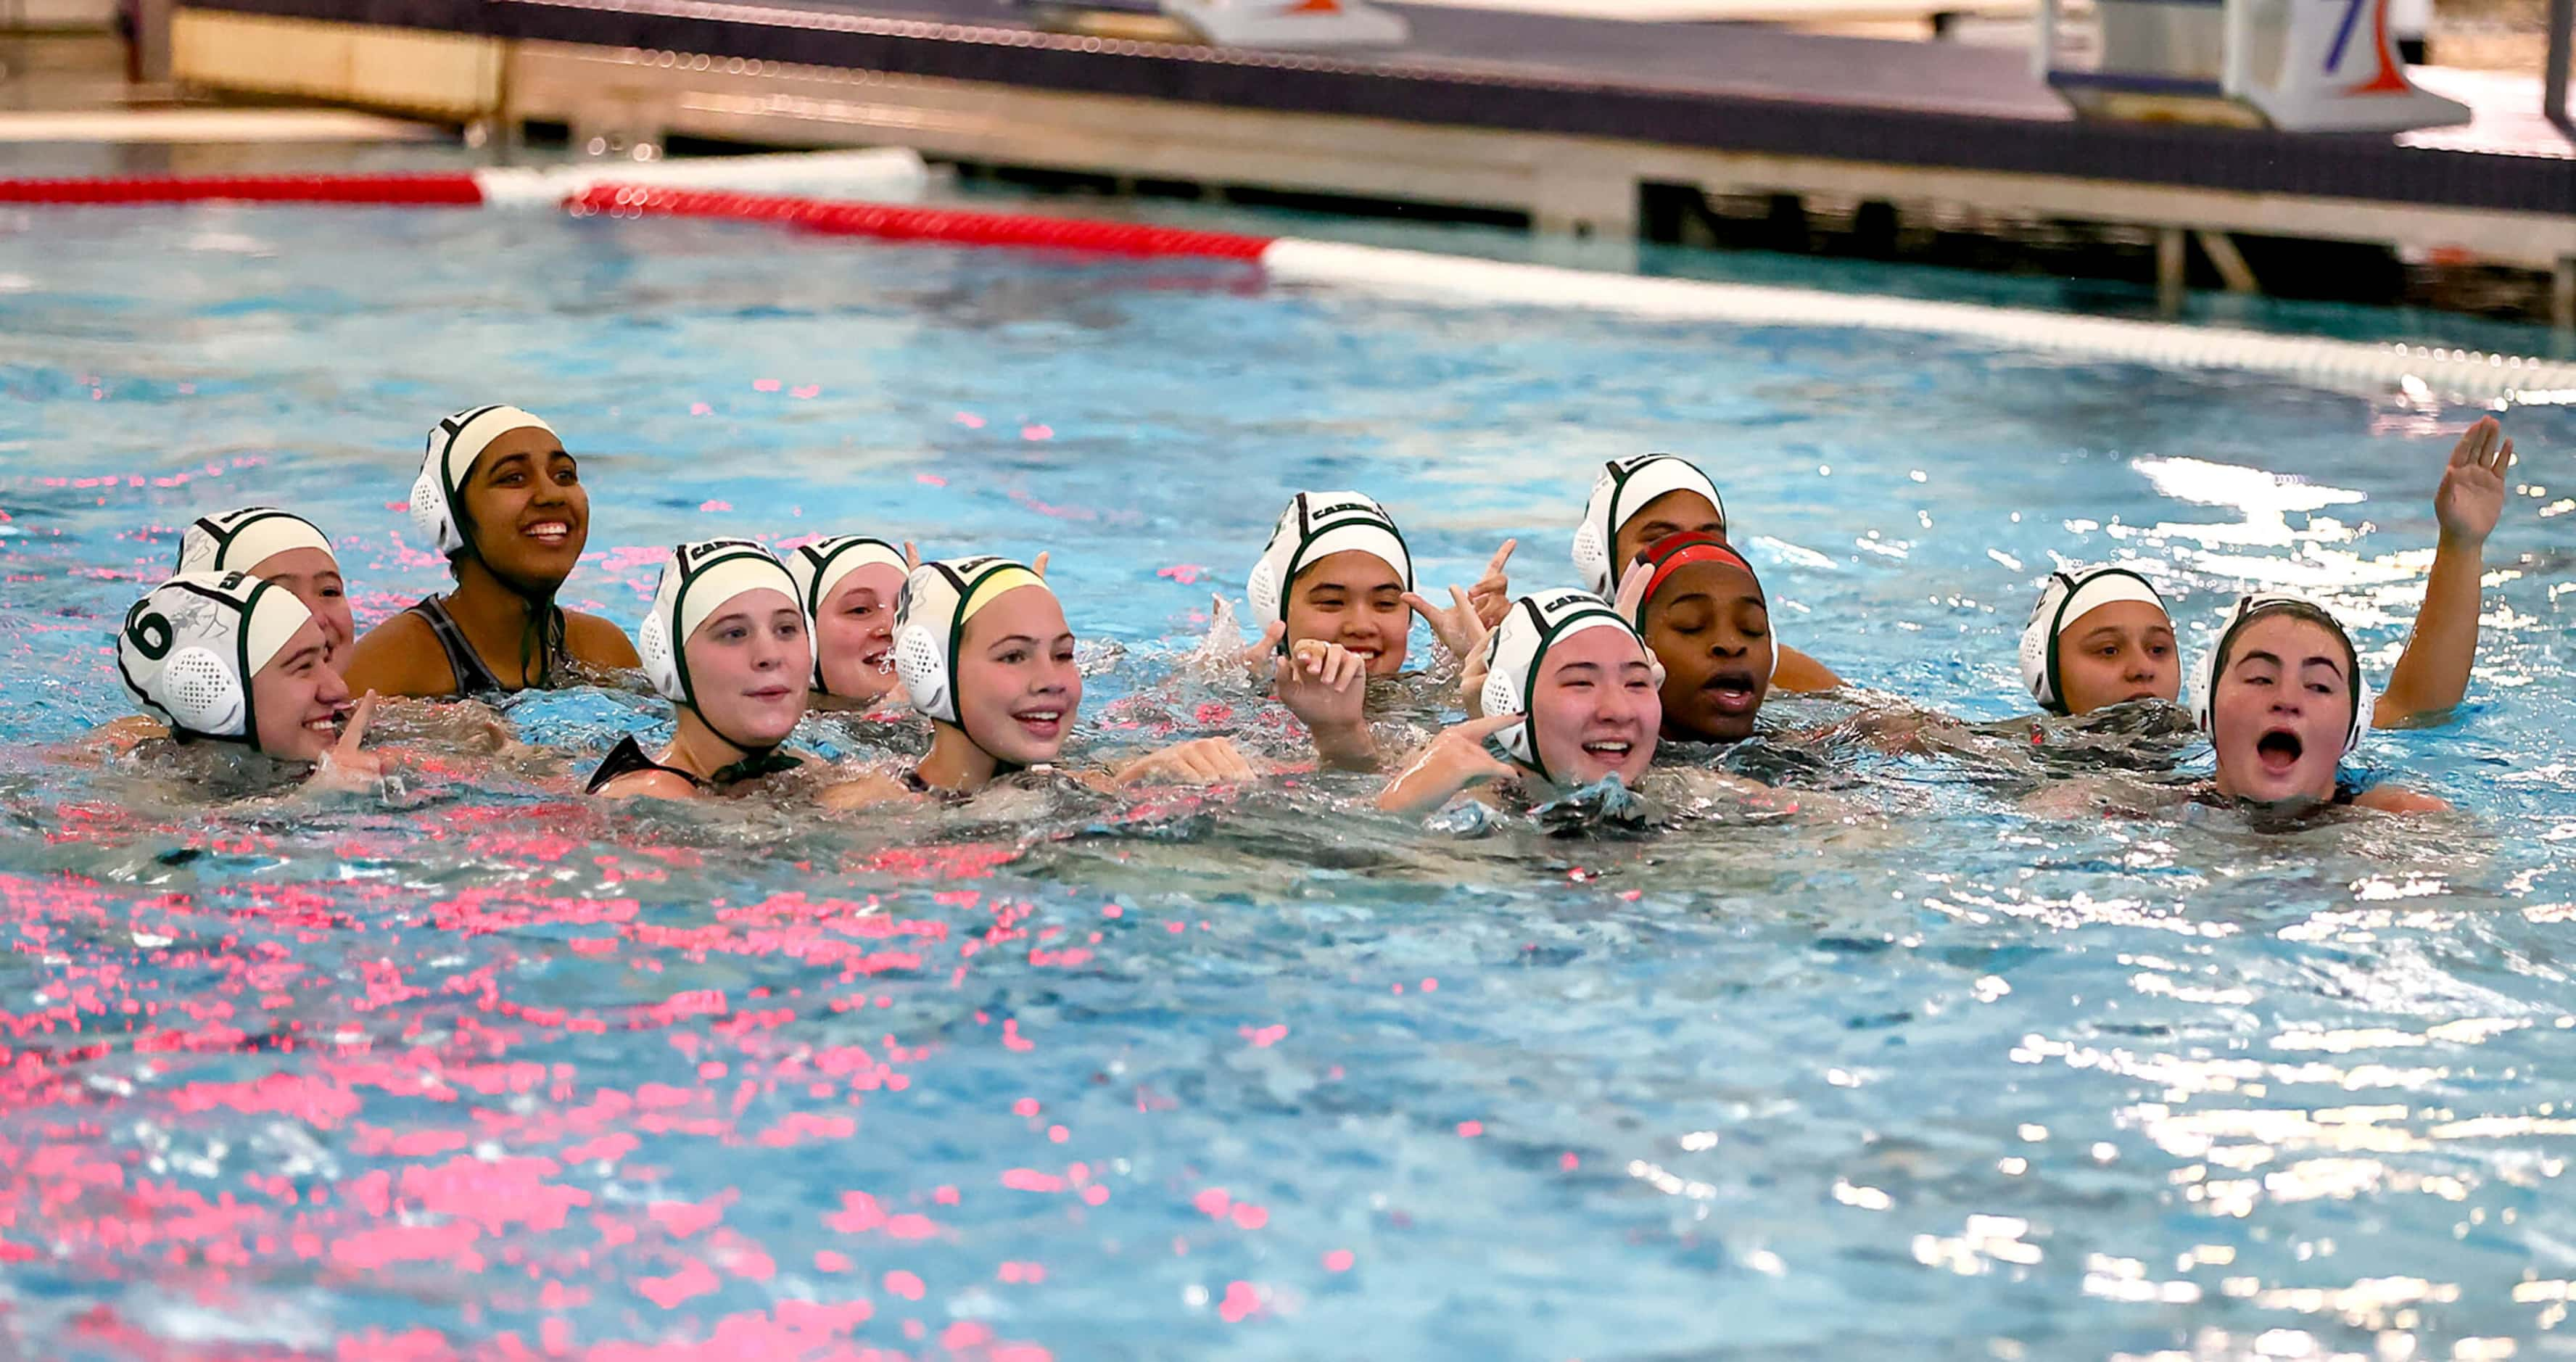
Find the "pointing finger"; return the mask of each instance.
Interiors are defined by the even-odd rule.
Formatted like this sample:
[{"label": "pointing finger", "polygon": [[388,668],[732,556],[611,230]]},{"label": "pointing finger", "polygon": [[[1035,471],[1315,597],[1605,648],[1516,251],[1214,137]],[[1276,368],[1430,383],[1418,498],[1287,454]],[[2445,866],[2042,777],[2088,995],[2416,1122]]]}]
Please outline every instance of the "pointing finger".
[{"label": "pointing finger", "polygon": [[357,750],[371,724],[378,701],[377,693],[370,689],[359,701],[346,721],[337,746],[346,751]]},{"label": "pointing finger", "polygon": [[1505,540],[1490,560],[1483,575],[1490,580],[1502,576],[1506,565],[1517,546],[1516,537]]}]

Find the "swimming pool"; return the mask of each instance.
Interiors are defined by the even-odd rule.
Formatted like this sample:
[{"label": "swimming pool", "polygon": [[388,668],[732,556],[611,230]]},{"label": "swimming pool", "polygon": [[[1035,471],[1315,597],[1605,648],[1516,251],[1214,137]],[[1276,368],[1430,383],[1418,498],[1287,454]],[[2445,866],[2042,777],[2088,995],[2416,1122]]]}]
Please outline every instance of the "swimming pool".
[{"label": "swimming pool", "polygon": [[[278,500],[342,538],[363,626],[440,582],[399,512],[428,420],[472,401],[517,400],[557,422],[593,487],[592,561],[565,595],[633,626],[661,546],[717,533],[903,532],[934,550],[1048,551],[1086,654],[1094,742],[1162,729],[1269,734],[1278,715],[1186,664],[1291,490],[1360,486],[1401,516],[1428,579],[1462,581],[1510,533],[1522,587],[1563,583],[1568,530],[1601,459],[1660,447],[1702,459],[1777,597],[1782,634],[1864,684],[1976,718],[2018,714],[2011,642],[2051,555],[2170,562],[2188,635],[2257,578],[2328,595],[2384,669],[2413,610],[2438,465],[2470,410],[2231,375],[2044,360],[1900,334],[1698,326],[1268,290],[1233,265],[1105,263],[799,238],[719,223],[209,208],[17,215],[0,224],[0,563],[6,563],[5,1098],[0,1115],[0,1299],[29,1356],[1049,1356],[2234,1355],[2490,1356],[2547,1350],[2576,1270],[2565,921],[2576,914],[2576,731],[2562,617],[2565,410],[2510,413],[2526,464],[2487,561],[2497,577],[2472,708],[2452,727],[2379,739],[2378,763],[2468,812],[2261,836],[2228,819],[2050,822],[1971,764],[1824,744],[1852,821],[1699,829],[1635,841],[1462,836],[1328,807],[1361,786],[1300,777],[1247,793],[820,824],[761,809],[601,811],[566,793],[575,761],[525,759],[492,780],[421,775],[391,802],[197,810],[142,773],[68,767],[48,748],[123,710],[104,633],[203,509]],[[512,712],[528,737],[592,753],[661,706],[594,691],[531,698]]]}]

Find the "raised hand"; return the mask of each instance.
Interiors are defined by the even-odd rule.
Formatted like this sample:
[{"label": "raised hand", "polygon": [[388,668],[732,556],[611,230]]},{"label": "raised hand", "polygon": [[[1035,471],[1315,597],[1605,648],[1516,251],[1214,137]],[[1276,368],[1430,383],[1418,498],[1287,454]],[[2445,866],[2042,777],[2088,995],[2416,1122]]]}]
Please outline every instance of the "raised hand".
[{"label": "raised hand", "polygon": [[1438,606],[1418,593],[1406,592],[1402,599],[1429,625],[1442,648],[1463,661],[1480,650],[1490,627],[1482,618],[1467,591],[1453,585],[1449,589],[1453,604],[1447,607]]},{"label": "raised hand", "polygon": [[1277,697],[1311,731],[1320,757],[1334,766],[1368,768],[1375,766],[1375,751],[1364,716],[1367,688],[1366,661],[1341,645],[1303,639],[1288,656],[1274,659]]},{"label": "raised hand", "polygon": [[921,566],[922,560],[913,541],[905,540],[902,546],[907,575]]},{"label": "raised hand", "polygon": [[2446,540],[2481,545],[2497,525],[2506,494],[2505,472],[2514,461],[2513,441],[2502,437],[2499,422],[2491,416],[2481,418],[2463,433],[2453,451],[2433,501],[2442,537]]},{"label": "raised hand", "polygon": [[358,702],[344,722],[342,732],[334,746],[323,754],[307,784],[313,788],[344,790],[364,790],[372,787],[383,775],[383,759],[378,755],[361,751],[361,745],[373,719],[378,700],[377,693],[370,689]]},{"label": "raised hand", "polygon": [[1517,539],[1506,539],[1490,560],[1482,576],[1468,589],[1467,598],[1474,606],[1481,623],[1488,630],[1498,625],[1510,608],[1511,599],[1506,566],[1517,545]]},{"label": "raised hand", "polygon": [[1419,812],[1438,808],[1459,792],[1492,782],[1518,779],[1517,768],[1495,758],[1484,746],[1486,739],[1523,719],[1518,712],[1471,719],[1445,729],[1410,766],[1380,793],[1379,808],[1397,812]]},{"label": "raised hand", "polygon": [[1256,683],[1266,673],[1270,671],[1272,662],[1276,659],[1278,646],[1286,631],[1285,622],[1275,621],[1266,626],[1261,639],[1256,643],[1245,648],[1241,655],[1243,663],[1251,673]]},{"label": "raised hand", "polygon": [[1050,554],[1046,551],[1041,551],[1030,566],[1034,574],[1042,580],[1046,577]]},{"label": "raised hand", "polygon": [[1151,753],[1121,768],[1113,778],[1119,786],[1151,780],[1183,784],[1211,784],[1252,779],[1257,772],[1230,739],[1217,737],[1189,741]]}]

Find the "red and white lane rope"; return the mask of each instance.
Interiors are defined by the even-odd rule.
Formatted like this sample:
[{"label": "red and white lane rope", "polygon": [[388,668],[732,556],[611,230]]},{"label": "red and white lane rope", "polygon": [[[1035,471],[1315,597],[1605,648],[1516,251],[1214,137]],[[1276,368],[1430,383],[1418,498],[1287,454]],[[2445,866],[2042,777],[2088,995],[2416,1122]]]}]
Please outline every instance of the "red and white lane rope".
[{"label": "red and white lane rope", "polygon": [[2381,344],[1793,288],[1642,277],[1308,240],[886,202],[919,196],[926,177],[919,157],[895,149],[453,173],[0,180],[0,202],[90,205],[208,201],[445,206],[558,206],[577,215],[693,217],[763,222],[814,232],[938,244],[1259,263],[1270,279],[1444,302],[1600,311],[1654,320],[1865,328],[1952,337],[2028,352],[2176,367],[2238,369],[2333,385],[2409,386],[2471,399],[2576,402],[2576,363],[2459,349]]}]

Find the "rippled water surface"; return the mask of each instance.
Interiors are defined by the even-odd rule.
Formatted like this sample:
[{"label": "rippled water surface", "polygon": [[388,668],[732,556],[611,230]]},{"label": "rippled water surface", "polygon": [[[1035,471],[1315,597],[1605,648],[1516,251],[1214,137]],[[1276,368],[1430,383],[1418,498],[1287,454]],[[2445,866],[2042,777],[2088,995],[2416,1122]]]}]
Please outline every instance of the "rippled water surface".
[{"label": "rippled water surface", "polygon": [[[1893,696],[1984,721],[2018,715],[2012,638],[2051,562],[2134,554],[2161,564],[2192,646],[2232,593],[2264,581],[2332,597],[2382,672],[2401,643],[2433,539],[2429,495],[2466,407],[2236,376],[2046,361],[1896,334],[1681,326],[1274,291],[1236,267],[1093,263],[801,239],[752,228],[455,214],[209,210],[23,215],[0,222],[0,733],[0,934],[0,1329],[41,1357],[1118,1357],[2233,1356],[2552,1356],[2576,1265],[2568,936],[2576,866],[2562,513],[2576,503],[2563,409],[2507,413],[2526,460],[2494,542],[2480,680],[2454,723],[2375,740],[2378,773],[2450,797],[2459,814],[2258,831],[2230,815],[2067,821],[2030,811],[2043,778],[2008,742],[1936,756],[1889,756],[1844,720]],[[1602,459],[1657,447],[1692,453],[1717,474],[1790,638],[1882,697],[1789,703],[1748,765],[1822,792],[1823,808],[1777,823],[1587,838],[1510,824],[1480,837],[1352,809],[1367,782],[1290,773],[1243,792],[1004,796],[957,812],[823,821],[781,806],[601,810],[573,795],[588,760],[661,707],[616,691],[533,697],[509,716],[542,751],[494,761],[443,747],[438,717],[392,715],[419,761],[387,798],[215,805],[166,769],[78,764],[62,746],[121,710],[106,633],[197,512],[264,500],[303,509],[341,540],[363,625],[439,585],[399,512],[429,420],[495,399],[546,413],[582,457],[595,502],[590,561],[565,597],[633,625],[660,545],[716,533],[894,532],[940,552],[1049,550],[1092,674],[1082,744],[1103,751],[1204,731],[1285,753],[1282,713],[1186,661],[1291,490],[1359,486],[1390,503],[1433,581],[1465,580],[1507,534],[1523,586],[1563,583],[1569,523]],[[918,744],[904,728],[828,722],[815,741],[860,752]]]}]

